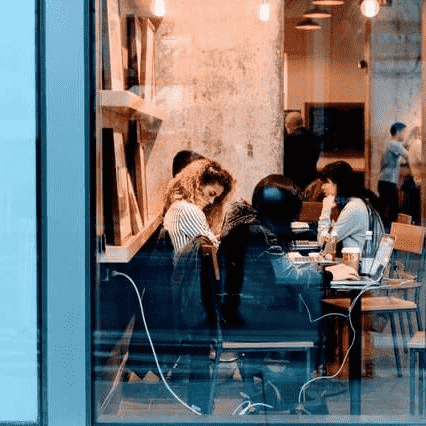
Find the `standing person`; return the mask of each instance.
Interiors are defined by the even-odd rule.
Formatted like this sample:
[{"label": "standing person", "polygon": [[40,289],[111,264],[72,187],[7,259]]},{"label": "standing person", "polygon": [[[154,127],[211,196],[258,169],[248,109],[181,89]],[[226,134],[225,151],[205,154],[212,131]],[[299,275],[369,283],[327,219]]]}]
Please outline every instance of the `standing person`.
[{"label": "standing person", "polygon": [[402,208],[405,213],[411,215],[415,224],[421,224],[421,190],[420,186],[421,184],[423,167],[422,156],[422,144],[420,127],[416,126],[412,130],[407,138],[408,160],[411,175],[406,178],[401,187],[401,190],[405,192],[404,202]]},{"label": "standing person", "polygon": [[316,166],[320,152],[314,136],[311,132],[304,127],[303,119],[300,113],[296,112],[291,112],[285,119],[285,126],[288,134],[284,139],[284,175],[291,180],[302,190],[315,179],[317,170]]},{"label": "standing person", "polygon": [[390,128],[391,140],[384,153],[381,161],[378,185],[382,217],[386,230],[389,231],[391,223],[395,221],[399,210],[398,206],[399,202],[398,190],[400,171],[400,167],[401,159],[408,160],[408,153],[402,142],[406,137],[406,125],[400,122],[396,122]]},{"label": "standing person", "polygon": [[168,231],[176,254],[180,252],[192,238],[199,236],[205,236],[217,247],[219,243],[212,229],[216,227],[216,222],[221,220],[221,214],[225,198],[230,193],[234,182],[230,174],[217,163],[206,159],[201,159],[193,162],[184,168],[170,181],[165,194],[164,219],[164,227]]}]

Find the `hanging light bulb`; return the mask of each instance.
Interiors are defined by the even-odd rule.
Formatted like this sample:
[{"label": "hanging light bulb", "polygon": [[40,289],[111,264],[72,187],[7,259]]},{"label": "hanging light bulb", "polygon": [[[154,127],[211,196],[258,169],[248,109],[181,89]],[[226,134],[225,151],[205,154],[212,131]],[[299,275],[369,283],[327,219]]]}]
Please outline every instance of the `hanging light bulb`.
[{"label": "hanging light bulb", "polygon": [[360,6],[361,12],[364,16],[370,18],[374,17],[379,13],[380,7],[378,0],[363,0]]},{"label": "hanging light bulb", "polygon": [[264,0],[264,1],[260,8],[260,18],[262,21],[266,21],[269,20],[270,10],[270,8],[267,0]]},{"label": "hanging light bulb", "polygon": [[164,16],[165,12],[165,7],[164,0],[155,0],[154,9],[154,14],[159,17]]}]

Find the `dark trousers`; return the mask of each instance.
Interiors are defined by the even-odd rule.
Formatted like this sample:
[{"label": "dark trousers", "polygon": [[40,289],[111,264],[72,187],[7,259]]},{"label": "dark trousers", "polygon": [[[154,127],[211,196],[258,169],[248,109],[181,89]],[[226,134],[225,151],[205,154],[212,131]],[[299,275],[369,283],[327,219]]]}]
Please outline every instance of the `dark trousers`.
[{"label": "dark trousers", "polygon": [[399,202],[398,189],[396,184],[384,181],[378,181],[378,187],[380,208],[380,212],[386,231],[389,232],[391,223],[395,221],[397,217],[399,210]]},{"label": "dark trousers", "polygon": [[401,187],[401,190],[403,194],[402,212],[411,215],[414,224],[421,224],[421,201],[420,186],[417,186],[411,176],[408,176],[405,180]]}]

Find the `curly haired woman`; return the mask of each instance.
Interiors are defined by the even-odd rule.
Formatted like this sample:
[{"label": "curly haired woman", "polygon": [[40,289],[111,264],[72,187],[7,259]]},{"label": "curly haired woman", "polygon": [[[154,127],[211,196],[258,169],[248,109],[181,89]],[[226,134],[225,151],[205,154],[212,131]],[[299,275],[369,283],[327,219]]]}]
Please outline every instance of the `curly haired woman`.
[{"label": "curly haired woman", "polygon": [[164,212],[164,226],[170,236],[176,255],[193,238],[200,235],[208,237],[215,246],[220,245],[213,231],[218,229],[221,219],[224,200],[233,188],[234,181],[230,174],[216,162],[204,158],[193,162],[183,169],[170,181],[166,190]]}]

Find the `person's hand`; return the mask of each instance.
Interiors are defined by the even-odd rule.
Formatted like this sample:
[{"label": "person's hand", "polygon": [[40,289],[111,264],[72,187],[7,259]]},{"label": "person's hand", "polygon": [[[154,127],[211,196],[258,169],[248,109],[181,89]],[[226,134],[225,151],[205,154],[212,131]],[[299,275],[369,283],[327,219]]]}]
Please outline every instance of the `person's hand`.
[{"label": "person's hand", "polygon": [[329,235],[327,231],[322,231],[318,236],[318,241],[323,247],[329,239]]},{"label": "person's hand", "polygon": [[328,195],[330,196],[326,196],[323,200],[323,211],[327,210],[331,210],[336,204],[335,203],[335,196],[333,195]]},{"label": "person's hand", "polygon": [[336,281],[345,280],[359,280],[360,278],[357,271],[352,267],[342,263],[341,264],[335,265],[330,266],[325,268],[325,269],[333,274],[333,280],[338,280]]}]

